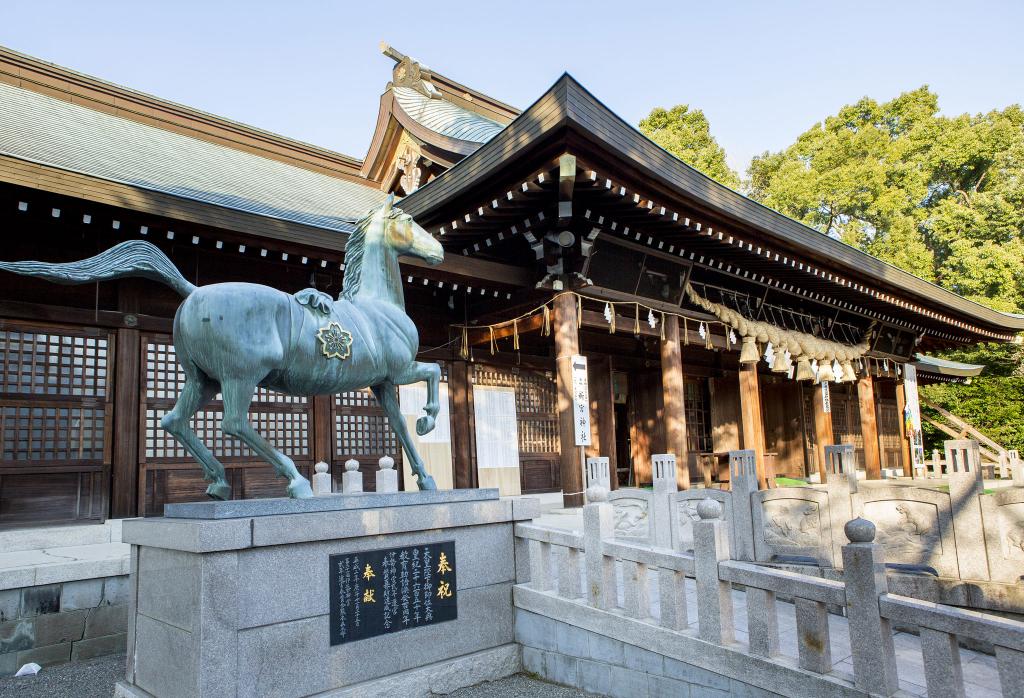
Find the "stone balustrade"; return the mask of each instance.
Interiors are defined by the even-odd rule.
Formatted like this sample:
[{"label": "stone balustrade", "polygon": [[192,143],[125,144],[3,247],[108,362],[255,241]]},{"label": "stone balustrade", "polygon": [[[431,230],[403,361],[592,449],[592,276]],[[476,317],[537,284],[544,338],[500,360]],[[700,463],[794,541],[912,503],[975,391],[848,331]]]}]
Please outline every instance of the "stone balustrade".
[{"label": "stone balustrade", "polygon": [[[655,546],[652,542],[615,539],[613,505],[602,485],[591,485],[584,510],[582,533],[556,530],[519,522],[514,529],[517,545],[527,544],[528,572],[514,589],[519,640],[524,646],[524,666],[551,679],[614,696],[675,694],[710,686],[747,696],[754,686],[783,695],[894,695],[901,689],[893,625],[919,627],[927,694],[934,697],[966,695],[958,641],[970,640],[994,646],[1000,685],[1004,696],[1020,696],[1024,682],[1024,623],[889,593],[885,571],[885,548],[876,541],[876,525],[862,517],[847,522],[844,532],[848,542],[839,547],[846,574],[842,583],[731,558],[729,525],[721,517],[723,506],[709,497],[698,504],[691,553]],[[780,651],[780,606],[792,603],[797,639],[797,662]],[[539,636],[531,630],[545,616],[554,628],[555,638]],[[850,649],[841,659],[853,676],[838,669],[832,653],[837,644]],[[828,608],[842,608],[846,618],[837,626]],[[736,620],[746,615],[746,637],[738,636]],[[831,637],[835,628],[849,639]],[[688,590],[697,614],[687,605]]]}]

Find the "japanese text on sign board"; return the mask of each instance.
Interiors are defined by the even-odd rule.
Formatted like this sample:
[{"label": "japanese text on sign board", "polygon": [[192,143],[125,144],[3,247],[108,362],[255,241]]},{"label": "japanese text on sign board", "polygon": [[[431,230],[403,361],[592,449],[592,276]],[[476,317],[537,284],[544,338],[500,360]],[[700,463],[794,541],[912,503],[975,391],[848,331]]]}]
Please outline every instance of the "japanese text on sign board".
[{"label": "japanese text on sign board", "polygon": [[573,401],[573,415],[575,439],[575,446],[591,446],[591,430],[589,389],[586,357],[574,354],[571,358]]},{"label": "japanese text on sign board", "polygon": [[440,543],[329,556],[330,616],[330,644],[335,645],[393,632],[457,619],[456,561],[454,540]]}]

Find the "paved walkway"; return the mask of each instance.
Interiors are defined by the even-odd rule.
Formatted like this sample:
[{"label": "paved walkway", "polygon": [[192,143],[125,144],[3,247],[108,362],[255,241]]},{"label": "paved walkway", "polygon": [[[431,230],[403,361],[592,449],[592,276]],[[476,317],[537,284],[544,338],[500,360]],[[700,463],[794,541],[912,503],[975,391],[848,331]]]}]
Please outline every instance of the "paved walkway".
[{"label": "paved walkway", "polygon": [[[43,670],[38,676],[0,679],[0,698],[110,698],[115,684],[124,675],[126,655],[115,655],[90,661],[66,664]],[[516,675],[503,680],[462,689],[452,694],[452,698],[519,698],[528,696],[539,698],[575,698],[590,695],[576,689],[567,688],[536,680],[523,675]]]}]

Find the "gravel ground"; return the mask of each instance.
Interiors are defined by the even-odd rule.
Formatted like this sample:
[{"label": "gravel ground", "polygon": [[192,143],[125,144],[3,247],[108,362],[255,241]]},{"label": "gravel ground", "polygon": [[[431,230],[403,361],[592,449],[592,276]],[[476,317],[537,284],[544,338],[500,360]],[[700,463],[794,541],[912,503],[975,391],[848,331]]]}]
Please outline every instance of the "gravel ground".
[{"label": "gravel ground", "polygon": [[[77,662],[43,669],[37,676],[15,678],[0,678],[0,698],[111,698],[114,684],[123,677],[126,659],[124,654],[98,658],[87,662]],[[462,689],[452,694],[452,698],[576,698],[591,695],[578,690],[562,687],[536,680],[520,674],[503,680]]]}]

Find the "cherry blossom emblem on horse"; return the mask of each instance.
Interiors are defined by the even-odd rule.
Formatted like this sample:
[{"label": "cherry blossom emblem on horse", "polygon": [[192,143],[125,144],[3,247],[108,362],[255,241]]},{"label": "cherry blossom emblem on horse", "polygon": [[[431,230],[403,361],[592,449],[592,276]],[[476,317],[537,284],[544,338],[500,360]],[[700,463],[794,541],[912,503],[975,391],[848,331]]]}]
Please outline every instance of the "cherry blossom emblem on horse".
[{"label": "cherry blossom emblem on horse", "polygon": [[316,335],[321,344],[323,355],[328,359],[333,358],[344,360],[350,358],[353,339],[351,333],[346,330],[337,322],[331,322],[326,326],[317,330]]}]

